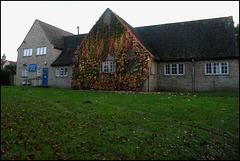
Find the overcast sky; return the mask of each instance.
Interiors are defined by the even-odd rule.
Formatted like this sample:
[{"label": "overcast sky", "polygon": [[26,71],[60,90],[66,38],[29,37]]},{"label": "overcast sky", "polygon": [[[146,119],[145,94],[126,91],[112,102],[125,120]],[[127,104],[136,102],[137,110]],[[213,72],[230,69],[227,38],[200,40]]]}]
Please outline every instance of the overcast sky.
[{"label": "overcast sky", "polygon": [[36,19],[37,19],[77,35],[77,26],[79,26],[80,34],[84,33],[88,33],[93,26],[107,8],[109,8],[132,26],[134,27],[154,25],[195,20],[214,18],[232,16],[235,24],[239,23],[239,1],[204,1],[200,2],[190,1],[165,1],[131,1],[89,1],[45,1],[1,1],[1,58],[4,53],[7,57],[7,60],[17,61],[17,49],[21,44]]}]

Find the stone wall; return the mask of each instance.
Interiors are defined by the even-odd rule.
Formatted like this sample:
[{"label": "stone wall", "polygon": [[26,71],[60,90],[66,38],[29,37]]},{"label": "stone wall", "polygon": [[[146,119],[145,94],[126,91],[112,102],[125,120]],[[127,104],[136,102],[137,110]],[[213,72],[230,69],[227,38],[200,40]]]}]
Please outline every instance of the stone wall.
[{"label": "stone wall", "polygon": [[[238,91],[239,89],[239,60],[237,59],[228,59],[224,60],[200,60],[194,61],[194,80],[193,77],[193,62],[191,61],[168,62],[159,62],[158,65],[158,81],[157,90],[160,91],[180,91],[191,92],[194,90],[195,92],[210,91],[214,91],[214,87],[213,80],[215,83],[215,90],[218,91]],[[213,63],[215,62],[228,62],[229,68],[229,74],[225,75],[206,75],[205,72],[205,64],[208,63]],[[184,64],[185,66],[185,74],[183,75],[165,75],[164,72],[164,65],[166,64]]]},{"label": "stone wall", "polygon": [[[54,47],[49,41],[41,27],[38,22],[39,21],[35,21],[33,25],[29,31],[23,42],[18,49],[17,67],[16,76],[16,83],[17,87],[22,85],[22,81],[26,79],[30,79],[37,78],[37,71],[33,72],[28,72],[28,76],[24,78],[22,76],[22,69],[29,69],[29,64],[37,64],[37,69],[41,69],[41,77],[39,78],[42,78],[43,70],[43,68],[48,68],[48,85],[50,85],[54,84],[52,77],[53,76],[55,72],[52,68],[51,64],[57,57],[60,54],[61,50],[57,49],[54,48]],[[40,47],[47,47],[46,54],[47,55],[36,55],[37,53],[37,48]],[[32,55],[30,56],[23,56],[24,49],[28,49],[31,48],[32,50]]]}]

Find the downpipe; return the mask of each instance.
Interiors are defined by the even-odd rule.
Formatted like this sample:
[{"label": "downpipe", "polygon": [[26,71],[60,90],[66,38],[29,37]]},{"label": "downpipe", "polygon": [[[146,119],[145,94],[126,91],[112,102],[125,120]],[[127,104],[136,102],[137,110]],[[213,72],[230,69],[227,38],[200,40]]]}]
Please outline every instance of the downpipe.
[{"label": "downpipe", "polygon": [[193,58],[192,61],[192,92],[195,92],[195,63]]}]

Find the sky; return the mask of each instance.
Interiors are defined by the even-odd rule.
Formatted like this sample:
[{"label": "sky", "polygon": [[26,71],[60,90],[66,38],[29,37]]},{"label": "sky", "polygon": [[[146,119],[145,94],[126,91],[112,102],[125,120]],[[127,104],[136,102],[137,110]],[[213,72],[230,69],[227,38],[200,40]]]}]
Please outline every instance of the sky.
[{"label": "sky", "polygon": [[54,26],[77,35],[77,26],[79,26],[79,33],[82,34],[88,33],[96,22],[108,7],[110,9],[127,22],[133,27],[146,26],[180,22],[204,19],[232,16],[235,24],[239,24],[239,1],[1,1],[1,58],[4,53],[9,61],[17,61],[17,50],[21,44],[36,19],[37,19]]}]

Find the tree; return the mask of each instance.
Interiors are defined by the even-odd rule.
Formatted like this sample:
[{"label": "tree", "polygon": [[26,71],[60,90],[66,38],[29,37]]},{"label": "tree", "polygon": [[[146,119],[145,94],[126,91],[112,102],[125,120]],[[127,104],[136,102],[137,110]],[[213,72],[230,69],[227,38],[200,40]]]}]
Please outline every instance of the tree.
[{"label": "tree", "polygon": [[10,85],[11,83],[11,79],[10,81],[11,75],[15,75],[16,73],[16,65],[13,65],[9,64],[11,65],[7,65],[2,69],[1,70],[1,85]]},{"label": "tree", "polygon": [[6,65],[4,69],[6,71],[10,71],[8,72],[12,75],[15,75],[16,73],[16,65],[9,64],[11,65]]}]

